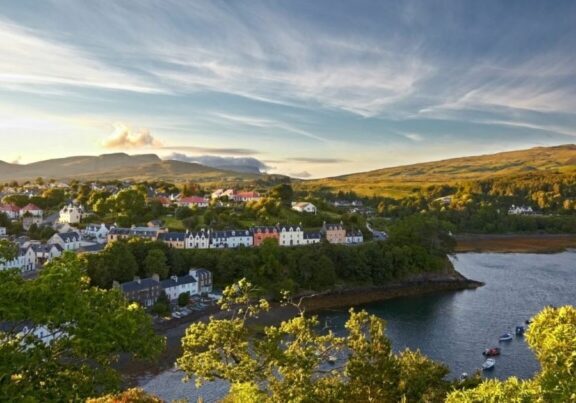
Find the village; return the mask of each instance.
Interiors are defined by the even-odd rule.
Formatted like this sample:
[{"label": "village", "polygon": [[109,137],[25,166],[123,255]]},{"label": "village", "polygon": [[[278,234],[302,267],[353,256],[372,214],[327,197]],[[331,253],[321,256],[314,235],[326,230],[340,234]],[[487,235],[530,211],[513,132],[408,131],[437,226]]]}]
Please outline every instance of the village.
[{"label": "village", "polygon": [[[14,258],[0,263],[0,270],[11,269],[20,270],[23,276],[35,276],[44,265],[68,252],[80,255],[100,253],[115,242],[135,239],[162,243],[173,249],[226,249],[259,247],[266,242],[272,242],[282,247],[296,247],[317,244],[323,241],[331,244],[358,245],[364,243],[364,234],[359,228],[347,228],[342,221],[329,222],[323,221],[320,228],[308,230],[300,222],[296,224],[253,225],[245,228],[214,228],[207,226],[197,229],[175,230],[164,225],[163,220],[157,218],[123,227],[116,223],[94,221],[99,217],[91,209],[78,201],[79,189],[87,184],[74,188],[64,183],[30,184],[19,187],[5,185],[0,194],[0,218],[5,217],[0,223],[0,239],[6,239],[17,246],[18,252]],[[148,308],[152,307],[163,293],[173,304],[183,292],[191,296],[208,296],[212,291],[213,284],[211,271],[200,268],[191,268],[186,275],[160,279],[157,274],[145,279],[136,277],[131,281],[122,283],[114,282],[114,287],[120,289],[128,298]],[[214,207],[224,210],[257,203],[266,197],[257,192],[229,189],[217,189],[204,196],[159,192],[150,186],[145,196],[146,205],[159,204],[168,212],[184,211],[188,213]],[[132,192],[136,185],[129,183],[113,185],[109,184],[89,183],[91,195],[105,193],[111,198],[123,192]],[[316,205],[308,201],[289,201],[288,209],[297,217],[315,216],[320,212]],[[363,207],[362,201],[335,199],[331,208],[357,211]],[[43,209],[33,202],[45,205],[44,198],[55,193],[61,194],[58,209]],[[35,233],[46,239],[34,239]]]}]

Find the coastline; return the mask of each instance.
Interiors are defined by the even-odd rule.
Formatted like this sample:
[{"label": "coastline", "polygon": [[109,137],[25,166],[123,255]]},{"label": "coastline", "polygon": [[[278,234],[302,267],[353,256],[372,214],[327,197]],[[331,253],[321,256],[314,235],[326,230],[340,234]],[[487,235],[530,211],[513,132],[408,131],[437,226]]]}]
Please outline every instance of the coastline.
[{"label": "coastline", "polygon": [[563,252],[569,249],[576,249],[576,234],[457,234],[455,237],[457,244],[455,250],[456,253],[474,253],[483,252],[506,253],[539,253],[546,254]]},{"label": "coastline", "polygon": [[[466,278],[451,268],[445,272],[420,274],[400,281],[396,281],[380,286],[349,287],[338,290],[327,291],[320,293],[303,294],[294,298],[302,300],[301,305],[308,314],[319,310],[345,307],[398,298],[424,295],[426,294],[474,289],[482,286],[483,283]],[[181,354],[181,339],[184,335],[186,330],[191,323],[208,321],[211,316],[224,317],[225,313],[210,308],[211,310],[181,319],[175,322],[157,327],[157,331],[166,338],[166,349],[158,360],[152,363],[130,360],[122,360],[117,367],[125,377],[126,387],[142,386],[157,375],[173,368],[173,363]],[[293,317],[299,312],[292,306],[282,306],[274,302],[269,311],[250,321],[250,324],[258,327],[274,325]]]}]

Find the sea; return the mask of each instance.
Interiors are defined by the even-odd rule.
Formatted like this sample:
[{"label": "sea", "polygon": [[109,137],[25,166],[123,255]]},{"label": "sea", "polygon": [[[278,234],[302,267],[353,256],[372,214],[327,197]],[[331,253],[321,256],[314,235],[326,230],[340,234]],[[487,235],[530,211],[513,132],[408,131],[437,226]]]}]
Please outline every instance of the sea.
[{"label": "sea", "polygon": [[[455,291],[390,300],[358,306],[354,309],[363,309],[386,320],[388,335],[396,352],[407,348],[420,351],[428,357],[448,365],[451,377],[457,377],[464,373],[472,373],[480,368],[485,359],[481,353],[488,347],[500,347],[502,353],[496,360],[495,368],[491,371],[485,371],[483,376],[504,379],[511,376],[527,379],[534,375],[539,369],[538,363],[523,337],[515,337],[510,342],[498,342],[499,336],[507,332],[514,332],[516,326],[521,325],[547,306],[576,305],[576,250],[553,254],[473,253],[457,254],[451,258],[456,270],[468,278],[484,282],[484,286],[473,290]],[[194,401],[201,396],[208,402],[217,400],[226,394],[229,385],[223,382],[210,383],[198,391],[192,383],[182,383],[182,372],[167,371],[141,385],[145,389],[169,401],[184,398]],[[329,327],[337,334],[343,334],[349,308],[324,310],[317,313],[321,324]]]}]

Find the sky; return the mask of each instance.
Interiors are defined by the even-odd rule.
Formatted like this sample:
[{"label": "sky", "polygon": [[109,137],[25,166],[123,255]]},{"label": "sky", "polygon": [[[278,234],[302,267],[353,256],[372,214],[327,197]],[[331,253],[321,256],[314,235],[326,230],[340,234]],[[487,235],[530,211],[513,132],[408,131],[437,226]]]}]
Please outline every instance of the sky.
[{"label": "sky", "polygon": [[329,176],[418,162],[539,146],[576,143],[576,1],[373,0],[207,1],[162,0],[154,1],[0,0],[0,160],[21,163],[73,155],[96,155],[113,152],[155,153],[163,157],[183,160],[244,158],[257,161],[263,170],[304,178]]}]

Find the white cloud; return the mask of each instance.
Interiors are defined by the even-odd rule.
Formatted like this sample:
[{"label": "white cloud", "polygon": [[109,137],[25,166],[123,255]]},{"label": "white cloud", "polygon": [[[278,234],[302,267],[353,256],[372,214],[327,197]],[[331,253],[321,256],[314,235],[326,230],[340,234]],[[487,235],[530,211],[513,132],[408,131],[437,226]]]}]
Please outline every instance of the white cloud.
[{"label": "white cloud", "polygon": [[402,135],[408,139],[415,142],[420,142],[424,140],[424,138],[422,135],[415,133],[403,133]]},{"label": "white cloud", "polygon": [[102,144],[105,148],[116,149],[136,148],[153,147],[158,147],[162,146],[161,142],[155,139],[150,133],[148,129],[139,129],[135,131],[123,123],[116,123],[114,126],[114,131],[108,138],[104,140]]}]

